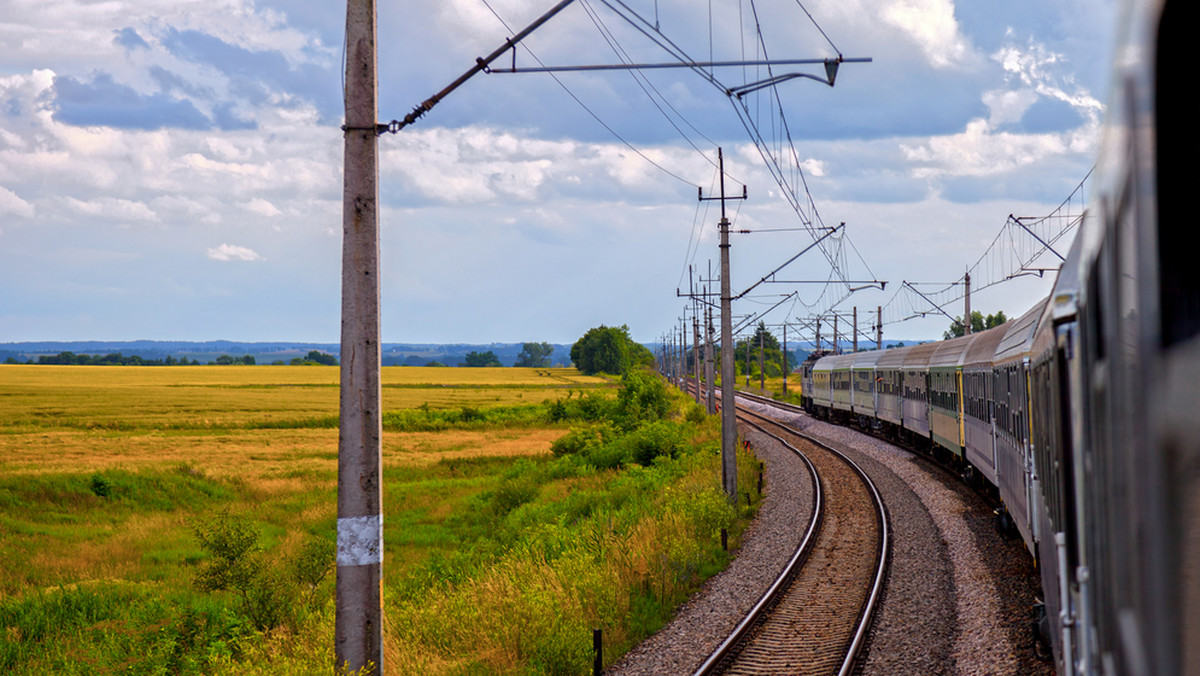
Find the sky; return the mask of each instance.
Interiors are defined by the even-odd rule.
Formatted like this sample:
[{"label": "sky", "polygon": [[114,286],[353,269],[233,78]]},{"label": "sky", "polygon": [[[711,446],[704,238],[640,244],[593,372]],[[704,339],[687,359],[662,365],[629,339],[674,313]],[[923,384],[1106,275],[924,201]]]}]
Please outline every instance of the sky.
[{"label": "sky", "polygon": [[[858,312],[862,330],[883,306],[885,341],[939,337],[950,321],[903,288],[934,290],[961,278],[1004,232],[1008,216],[1046,216],[1071,195],[1093,165],[1104,115],[1116,18],[1116,0],[1018,0],[1002,3],[943,0],[609,0],[578,0],[537,30],[516,52],[516,66],[675,62],[664,43],[693,61],[871,58],[842,64],[833,87],[809,77],[792,79],[737,99],[724,90],[768,77],[765,67],[643,71],[478,74],[409,128],[380,137],[382,340],[407,343],[573,342],[594,325],[627,325],[637,341],[659,341],[684,317],[688,289],[717,288],[719,204],[697,199],[718,194],[717,149],[723,150],[729,192],[748,197],[727,204],[733,234],[731,285],[737,295],[809,245],[820,228],[847,226],[776,274],[777,283],[761,284],[733,305],[735,319],[799,326],[818,314]],[[322,0],[0,0],[0,342],[43,340],[205,340],[337,342],[340,330],[344,4]],[[554,4],[549,0],[380,1],[378,5],[379,120],[400,119]],[[972,309],[1016,317],[1049,292],[1052,275],[1022,277],[973,292]],[[771,71],[825,77],[820,65],[787,65]],[[1007,254],[995,248],[982,263],[1002,278]],[[863,279],[887,281],[885,289],[848,290]],[[945,312],[962,315],[960,300]]]}]

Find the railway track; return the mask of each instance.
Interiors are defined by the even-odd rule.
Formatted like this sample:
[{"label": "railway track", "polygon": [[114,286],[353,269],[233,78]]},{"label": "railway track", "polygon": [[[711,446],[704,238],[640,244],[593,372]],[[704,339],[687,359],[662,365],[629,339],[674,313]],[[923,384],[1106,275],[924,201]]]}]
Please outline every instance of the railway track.
[{"label": "railway track", "polygon": [[772,437],[803,457],[815,475],[816,499],[809,531],[784,571],[733,632],[703,664],[695,674],[850,674],[865,638],[887,569],[889,538],[886,511],[877,490],[865,473],[846,457],[768,418],[739,406],[739,420]]}]

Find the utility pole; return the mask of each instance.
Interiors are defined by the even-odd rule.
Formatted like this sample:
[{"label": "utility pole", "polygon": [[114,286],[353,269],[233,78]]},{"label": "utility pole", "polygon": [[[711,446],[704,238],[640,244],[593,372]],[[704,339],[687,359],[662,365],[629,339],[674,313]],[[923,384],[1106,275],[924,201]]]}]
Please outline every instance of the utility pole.
[{"label": "utility pole", "polygon": [[468,71],[400,119],[384,125],[377,121],[377,74],[375,0],[347,0],[345,43],[345,88],[342,297],[339,412],[335,669],[379,675],[383,670],[382,611],[382,492],[381,487],[380,282],[378,208],[378,136],[384,132],[396,133],[413,123],[474,75],[488,69],[491,64],[574,0],[563,0],[483,59],[479,57]]},{"label": "utility pole", "polygon": [[747,345],[746,356],[745,373],[746,385],[747,391],[750,387],[750,359],[751,355],[750,340],[749,336],[746,341]]},{"label": "utility pole", "polygon": [[852,307],[852,352],[858,352],[857,312],[857,306]]},{"label": "utility pole", "polygon": [[[720,236],[721,298],[721,350],[722,392],[721,403],[722,425],[722,481],[727,497],[731,503],[736,504],[737,488],[736,442],[737,438],[734,384],[735,377],[733,337],[732,332],[732,298],[729,250],[729,223],[726,213],[726,200],[735,198],[725,196],[725,174],[723,166],[723,151],[718,147],[720,183],[720,198],[704,198],[701,190],[699,200],[719,199],[721,204]],[[747,198],[744,186],[741,199]]]},{"label": "utility pole", "polygon": [[787,323],[785,318],[783,325],[783,353],[782,357],[783,361],[783,379],[782,392],[785,399],[788,393],[788,377],[789,373],[788,364],[787,337]]},{"label": "utility pole", "polygon": [[[716,414],[715,401],[715,371],[713,357],[713,330],[712,311],[711,307],[706,307],[706,329],[705,362],[706,403],[708,415]],[[707,296],[707,285],[704,290]]]},{"label": "utility pole", "polygon": [[680,390],[686,394],[688,376],[687,349],[688,349],[686,332],[687,330],[686,307],[685,305],[684,314],[680,317],[679,336],[679,358],[681,367],[680,372],[679,386]]},{"label": "utility pole", "polygon": [[695,389],[694,394],[694,402],[699,405],[701,398],[701,373],[699,353],[699,345],[700,339],[698,310],[693,303],[694,310],[693,313],[693,332],[692,359]]},{"label": "utility pole", "polygon": [[347,0],[344,159],[341,353],[340,362],[335,650],[336,669],[373,674],[383,673],[381,569],[383,559],[381,465],[380,305],[378,203],[378,156],[375,0]]},{"label": "utility pole", "polygon": [[765,380],[764,357],[764,346],[765,326],[764,330],[760,332],[760,343],[759,347],[760,357],[759,361],[760,363],[760,390],[765,390]]},{"label": "utility pole", "polygon": [[877,320],[876,325],[877,341],[877,350],[882,349],[882,310],[881,306],[877,306]]},{"label": "utility pole", "polygon": [[965,283],[965,305],[964,328],[964,336],[970,335],[972,322],[971,313],[970,294],[971,284],[969,270],[965,275],[964,281]]}]

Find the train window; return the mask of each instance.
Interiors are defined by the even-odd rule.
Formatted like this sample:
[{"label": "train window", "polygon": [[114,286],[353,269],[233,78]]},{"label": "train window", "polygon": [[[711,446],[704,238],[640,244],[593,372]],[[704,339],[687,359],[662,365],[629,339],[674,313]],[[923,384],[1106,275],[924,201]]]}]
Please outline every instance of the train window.
[{"label": "train window", "polygon": [[[1200,101],[1189,94],[1187,87],[1159,86],[1155,88],[1155,129],[1157,197],[1157,250],[1161,340],[1164,347],[1180,342],[1200,333],[1200,276],[1196,275],[1192,206],[1196,186],[1200,180],[1195,158],[1200,150],[1200,136],[1195,129],[1195,121],[1200,113]],[[1196,11],[1193,3],[1167,2],[1161,19],[1157,45],[1156,78],[1159,83],[1178,82],[1180,77],[1187,77],[1188,64],[1193,55]]]}]

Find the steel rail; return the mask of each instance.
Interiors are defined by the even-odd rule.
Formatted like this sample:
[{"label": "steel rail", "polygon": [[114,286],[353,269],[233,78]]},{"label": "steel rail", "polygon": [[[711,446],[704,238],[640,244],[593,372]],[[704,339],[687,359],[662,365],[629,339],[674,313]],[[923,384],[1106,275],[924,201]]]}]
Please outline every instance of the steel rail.
[{"label": "steel rail", "polygon": [[[838,672],[839,676],[847,676],[852,672],[871,626],[885,581],[890,558],[891,538],[886,507],[876,486],[864,470],[858,464],[841,452],[825,443],[770,417],[751,411],[743,412],[777,425],[840,458],[853,470],[869,491],[875,504],[875,515],[880,535],[880,543],[877,555],[877,562],[870,590],[860,612],[856,628]],[[695,675],[718,673],[717,668],[723,665],[739,643],[746,630],[741,625],[755,626],[765,615],[751,619],[749,614],[735,630],[737,637],[733,634],[706,661]],[[738,396],[749,400],[794,412],[802,410],[792,405],[739,391]],[[780,437],[749,421],[744,421],[776,439],[808,461],[807,457]],[[783,581],[782,574],[769,591],[780,595]],[[751,612],[763,613],[761,609],[772,605],[761,600]]]},{"label": "steel rail", "polygon": [[742,643],[752,629],[757,626],[785,590],[789,582],[811,552],[811,547],[820,531],[824,515],[824,499],[821,485],[816,468],[805,454],[782,438],[768,431],[757,424],[743,418],[743,422],[776,440],[797,455],[807,466],[814,493],[812,517],[805,535],[781,573],[729,635],[694,673],[694,676],[706,676],[720,672],[720,668]]}]

